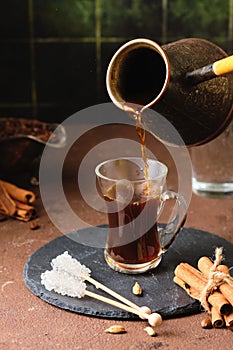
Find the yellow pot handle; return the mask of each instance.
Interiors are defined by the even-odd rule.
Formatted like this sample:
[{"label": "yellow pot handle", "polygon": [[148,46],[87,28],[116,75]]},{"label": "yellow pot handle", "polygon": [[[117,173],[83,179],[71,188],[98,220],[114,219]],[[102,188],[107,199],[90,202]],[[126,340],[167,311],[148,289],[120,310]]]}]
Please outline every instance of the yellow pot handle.
[{"label": "yellow pot handle", "polygon": [[219,76],[233,72],[233,55],[228,57],[227,57],[217,61],[214,63],[213,64],[213,71],[215,74],[215,75]]}]

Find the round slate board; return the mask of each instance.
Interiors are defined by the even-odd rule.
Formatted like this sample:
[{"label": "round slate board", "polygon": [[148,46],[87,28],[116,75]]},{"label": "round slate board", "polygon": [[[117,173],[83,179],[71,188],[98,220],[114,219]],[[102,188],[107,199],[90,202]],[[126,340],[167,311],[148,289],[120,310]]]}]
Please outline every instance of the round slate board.
[{"label": "round slate board", "polygon": [[[60,308],[74,312],[91,316],[116,319],[140,319],[135,315],[86,296],[80,299],[60,295],[52,291],[47,291],[41,283],[41,273],[52,268],[50,263],[53,258],[66,251],[75,258],[91,269],[91,276],[132,301],[141,306],[146,305],[150,307],[153,312],[159,312],[163,318],[169,318],[197,313],[201,311],[200,303],[192,299],[178,286],[173,281],[175,267],[181,262],[187,262],[196,268],[198,259],[202,256],[207,256],[212,258],[216,247],[223,247],[225,259],[223,262],[229,266],[233,266],[233,244],[213,234],[191,228],[183,228],[172,245],[164,256],[159,266],[154,270],[144,274],[136,275],[128,275],[116,272],[109,268],[104,259],[103,254],[103,249],[99,248],[95,248],[80,244],[71,239],[80,234],[91,235],[95,229],[96,236],[96,227],[83,229],[73,233],[59,237],[37,250],[27,261],[24,268],[24,279],[27,286],[34,294],[49,303]],[[131,291],[132,287],[137,280],[143,288],[143,296],[134,296]],[[87,283],[87,289],[103,295],[108,296],[102,291]],[[106,226],[98,226],[98,234],[103,237],[106,231]]]}]

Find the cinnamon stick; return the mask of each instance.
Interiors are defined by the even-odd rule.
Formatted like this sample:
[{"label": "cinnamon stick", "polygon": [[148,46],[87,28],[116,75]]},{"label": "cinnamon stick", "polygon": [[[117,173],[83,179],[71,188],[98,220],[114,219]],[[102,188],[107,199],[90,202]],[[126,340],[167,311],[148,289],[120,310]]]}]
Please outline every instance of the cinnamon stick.
[{"label": "cinnamon stick", "polygon": [[17,187],[17,186],[8,182],[1,180],[0,179],[0,183],[5,189],[11,198],[19,201],[25,203],[33,203],[35,200],[35,194],[31,191]]},{"label": "cinnamon stick", "polygon": [[215,307],[219,314],[226,315],[230,314],[232,311],[232,306],[228,301],[223,295],[222,293],[216,291],[211,294],[210,294],[208,298],[208,302],[213,306]]},{"label": "cinnamon stick", "polygon": [[15,201],[16,207],[16,209],[20,210],[19,209],[27,211],[29,213],[30,213],[31,216],[35,216],[36,212],[34,206],[29,205],[18,201]]},{"label": "cinnamon stick", "polygon": [[233,327],[233,313],[232,311],[229,315],[225,315],[224,318],[225,318],[226,326],[231,327]]},{"label": "cinnamon stick", "polygon": [[[211,269],[213,266],[213,262],[207,257],[203,257],[199,259],[198,263],[198,267],[201,272],[203,272],[204,275],[208,277],[209,274]],[[219,286],[219,289],[224,296],[229,302],[233,307],[233,286],[232,286],[227,283],[224,283]],[[223,272],[229,275],[230,275],[228,267],[225,265],[219,265],[217,268],[218,271]]]},{"label": "cinnamon stick", "polygon": [[176,267],[175,272],[175,276],[182,280],[187,284],[198,292],[200,293],[205,287],[206,285],[206,281],[203,277],[200,272],[199,272],[194,268],[190,265],[186,263],[181,263]]},{"label": "cinnamon stick", "polygon": [[[209,275],[210,271],[213,266],[213,263],[208,257],[204,256],[198,260],[198,268],[207,278]],[[224,273],[229,274],[229,270],[227,266],[222,264],[218,266],[217,265],[217,270]]]},{"label": "cinnamon stick", "polygon": [[226,283],[225,283],[221,285],[220,284],[219,289],[221,292],[233,307],[233,287]]},{"label": "cinnamon stick", "polygon": [[222,264],[218,266],[217,269],[219,271],[230,275],[229,269],[228,266]]},{"label": "cinnamon stick", "polygon": [[224,319],[223,318],[219,312],[216,308],[216,307],[213,306],[211,309],[211,321],[214,328],[220,328],[224,327],[225,323]]},{"label": "cinnamon stick", "polygon": [[9,216],[13,216],[15,212],[16,208],[16,206],[14,202],[9,195],[5,188],[0,181],[0,210],[1,214],[3,214]]},{"label": "cinnamon stick", "polygon": [[198,270],[186,263],[182,263],[177,266],[175,270],[174,282],[184,289],[192,298],[199,300],[204,308],[208,311],[211,316],[211,322],[213,327],[217,328],[221,328],[226,325],[233,332],[233,279],[230,275],[228,267],[221,264],[222,258],[222,252],[223,248],[216,248],[215,253],[215,259],[214,263],[207,257],[200,258],[198,262]]},{"label": "cinnamon stick", "polygon": [[186,291],[188,295],[194,299],[199,300],[200,298],[200,293],[191,286],[186,283],[181,279],[179,277],[175,276],[173,280],[174,282]]},{"label": "cinnamon stick", "polygon": [[5,217],[11,217],[23,221],[27,222],[28,221],[35,216],[35,208],[31,204],[35,199],[35,195],[33,192],[23,189],[19,188],[16,186],[7,182],[0,180],[0,220]]},{"label": "cinnamon stick", "polygon": [[35,217],[36,212],[34,207],[24,203],[17,201],[15,201],[16,206],[16,210],[14,215],[16,219],[21,220],[26,222]]},{"label": "cinnamon stick", "polygon": [[[198,270],[194,268],[190,265],[186,263],[181,263],[176,267],[175,272],[175,276],[177,277],[189,286],[189,289],[188,287],[190,293],[194,293],[193,290],[200,294],[199,295],[199,297],[206,286],[207,280]],[[225,314],[225,315],[229,314],[232,310],[232,306],[224,296],[220,293],[216,291],[213,292],[213,293],[209,295],[208,300],[209,304],[213,306],[215,306],[219,313]]]}]

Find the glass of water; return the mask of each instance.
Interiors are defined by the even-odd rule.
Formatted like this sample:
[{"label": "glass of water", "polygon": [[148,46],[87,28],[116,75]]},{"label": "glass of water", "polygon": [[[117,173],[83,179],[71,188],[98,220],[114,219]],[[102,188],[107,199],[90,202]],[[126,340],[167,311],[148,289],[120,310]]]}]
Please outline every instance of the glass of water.
[{"label": "glass of water", "polygon": [[233,196],[233,121],[223,133],[215,139],[204,145],[198,146],[191,149],[191,156],[193,168],[192,183],[193,192],[200,195],[212,197],[229,197]]}]

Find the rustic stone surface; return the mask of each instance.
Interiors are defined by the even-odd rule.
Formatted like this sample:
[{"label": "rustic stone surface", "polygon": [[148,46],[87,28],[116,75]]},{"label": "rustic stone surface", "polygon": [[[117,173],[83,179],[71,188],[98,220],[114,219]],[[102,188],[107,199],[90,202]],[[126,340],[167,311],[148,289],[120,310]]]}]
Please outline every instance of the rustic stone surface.
[{"label": "rustic stone surface", "polygon": [[[95,248],[74,242],[75,236],[84,234],[86,236],[93,234],[94,227],[81,230],[66,236],[58,237],[42,247],[30,256],[24,268],[24,279],[27,286],[34,294],[47,302],[60,308],[69,310],[77,313],[94,316],[108,318],[133,319],[139,319],[135,315],[88,297],[82,299],[72,298],[47,291],[41,284],[40,279],[41,272],[51,269],[50,263],[52,259],[66,250],[74,257],[91,269],[91,276],[139,305],[147,305],[154,311],[158,312],[165,318],[169,318],[197,313],[201,311],[200,304],[191,298],[179,287],[173,281],[175,267],[181,262],[187,262],[196,267],[198,259],[204,255],[212,257],[214,251],[217,246],[222,246],[227,259],[223,262],[229,266],[233,266],[233,244],[220,237],[210,233],[190,228],[184,228],[180,233],[158,267],[154,270],[148,273],[140,275],[127,275],[116,272],[110,269],[104,260],[102,248]],[[139,297],[132,294],[131,289],[137,280],[143,288],[143,296]],[[98,232],[101,241],[104,239],[105,230],[99,226]],[[88,290],[103,294],[100,290],[96,290],[94,286],[88,284]]]}]

